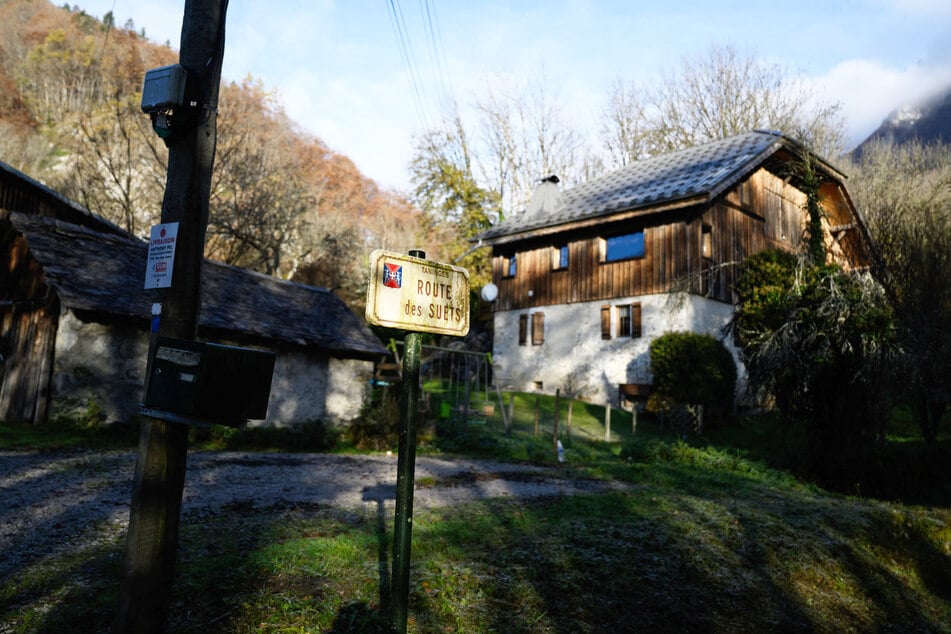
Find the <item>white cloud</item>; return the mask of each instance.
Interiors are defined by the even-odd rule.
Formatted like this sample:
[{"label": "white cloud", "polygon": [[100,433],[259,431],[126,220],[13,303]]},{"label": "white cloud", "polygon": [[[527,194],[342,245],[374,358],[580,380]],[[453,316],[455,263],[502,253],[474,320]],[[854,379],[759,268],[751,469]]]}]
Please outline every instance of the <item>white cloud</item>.
[{"label": "white cloud", "polygon": [[906,105],[914,105],[942,90],[951,89],[951,64],[940,66],[915,65],[900,69],[875,61],[863,59],[852,59],[838,63],[824,75],[814,80],[817,92],[842,104],[848,127],[848,143],[850,147],[858,144],[874,131],[893,110]]}]

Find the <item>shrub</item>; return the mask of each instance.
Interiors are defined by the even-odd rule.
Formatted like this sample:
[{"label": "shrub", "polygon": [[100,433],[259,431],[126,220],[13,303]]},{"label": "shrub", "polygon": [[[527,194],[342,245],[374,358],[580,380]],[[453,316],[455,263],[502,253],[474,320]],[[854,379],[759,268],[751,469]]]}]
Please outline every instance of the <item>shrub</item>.
[{"label": "shrub", "polygon": [[[748,259],[741,268],[738,288],[737,333],[746,364],[750,391],[763,402],[772,402],[784,413],[806,425],[808,441],[807,457],[814,474],[827,484],[856,482],[869,465],[870,452],[882,439],[884,421],[901,356],[894,332],[893,313],[882,288],[869,274],[844,272],[836,266],[811,264],[773,252]],[[764,301],[768,293],[774,300]]]},{"label": "shrub", "polygon": [[654,388],[652,399],[655,403],[670,402],[702,405],[706,421],[713,424],[725,422],[732,414],[736,381],[736,366],[732,357],[723,344],[711,335],[686,332],[669,332],[655,339],[650,346],[651,371],[654,377]]},{"label": "shrub", "polygon": [[358,449],[377,451],[391,449],[397,446],[399,438],[399,393],[388,388],[374,388],[359,417],[348,425],[344,434],[345,440]]}]

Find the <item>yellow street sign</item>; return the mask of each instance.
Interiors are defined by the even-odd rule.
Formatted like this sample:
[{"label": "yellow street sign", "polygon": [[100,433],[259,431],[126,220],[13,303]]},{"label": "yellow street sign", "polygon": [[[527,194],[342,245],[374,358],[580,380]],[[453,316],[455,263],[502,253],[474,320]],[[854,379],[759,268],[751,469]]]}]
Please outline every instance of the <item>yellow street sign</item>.
[{"label": "yellow street sign", "polygon": [[460,336],[466,335],[469,330],[469,285],[468,272],[463,268],[394,252],[376,250],[370,253],[370,277],[368,285],[366,308],[366,320],[372,324],[406,330]]}]

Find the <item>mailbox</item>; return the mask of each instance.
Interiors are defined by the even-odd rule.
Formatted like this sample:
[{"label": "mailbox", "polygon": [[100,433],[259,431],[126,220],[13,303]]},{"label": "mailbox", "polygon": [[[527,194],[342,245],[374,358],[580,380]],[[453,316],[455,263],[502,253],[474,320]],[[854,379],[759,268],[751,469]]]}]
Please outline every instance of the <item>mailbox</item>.
[{"label": "mailbox", "polygon": [[180,422],[203,422],[235,426],[243,424],[247,419],[265,419],[266,415],[276,354],[269,352],[210,343],[160,337],[155,348],[143,411],[147,414]]}]

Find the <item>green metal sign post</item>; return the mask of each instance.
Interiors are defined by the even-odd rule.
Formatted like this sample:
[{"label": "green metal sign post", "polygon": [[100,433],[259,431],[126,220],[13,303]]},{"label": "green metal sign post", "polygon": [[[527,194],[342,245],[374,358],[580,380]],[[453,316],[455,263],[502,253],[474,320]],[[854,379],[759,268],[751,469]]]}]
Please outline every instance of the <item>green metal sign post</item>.
[{"label": "green metal sign post", "polygon": [[413,507],[417,415],[418,411],[421,338],[420,333],[410,333],[405,336],[400,410],[395,520],[393,550],[392,594],[394,630],[405,634],[407,626]]},{"label": "green metal sign post", "polygon": [[420,386],[421,332],[464,336],[469,331],[469,288],[468,271],[451,265],[426,261],[424,251],[413,250],[407,255],[377,250],[371,253],[366,318],[372,324],[409,330],[405,335],[400,406],[397,482],[391,589],[392,623],[394,631],[405,634],[407,628],[416,442],[416,432]]}]

